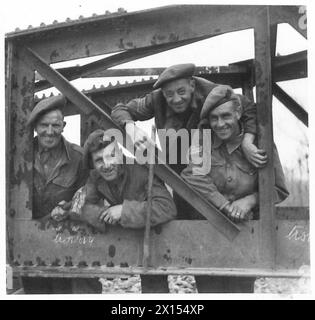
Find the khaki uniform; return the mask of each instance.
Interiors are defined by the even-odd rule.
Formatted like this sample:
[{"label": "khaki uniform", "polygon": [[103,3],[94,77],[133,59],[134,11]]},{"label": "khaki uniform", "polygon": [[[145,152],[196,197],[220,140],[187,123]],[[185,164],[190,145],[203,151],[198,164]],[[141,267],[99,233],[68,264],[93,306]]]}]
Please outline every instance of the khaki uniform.
[{"label": "khaki uniform", "polygon": [[[122,213],[120,223],[124,228],[141,228],[145,226],[147,210],[148,182],[148,169],[144,166],[138,164],[128,165],[122,165],[122,175],[118,185],[105,181],[95,170],[91,171],[90,176],[85,186],[86,190],[86,202],[82,209],[83,212],[87,211],[91,215],[96,216],[104,210],[104,199],[112,206],[122,204]],[[154,177],[152,188],[152,200],[151,225],[154,226],[158,224],[166,222],[176,217],[176,207],[170,194],[167,190],[163,182],[158,178]],[[92,211],[97,211],[94,215]]]},{"label": "khaki uniform", "polygon": [[82,156],[83,152],[81,147],[71,143],[62,137],[61,142],[57,148],[48,152],[44,152],[38,145],[37,139],[35,136],[34,143],[34,179],[33,202],[33,219],[41,218],[51,213],[52,209],[56,207],[59,202],[63,200],[70,202],[74,194],[86,181],[88,173],[86,169],[83,169],[82,162]]},{"label": "khaki uniform", "polygon": [[[232,141],[226,144],[216,136],[213,136],[213,140],[211,154],[211,169],[209,173],[205,175],[194,175],[192,171],[195,165],[192,163],[183,170],[181,176],[186,181],[218,208],[222,208],[228,203],[244,197],[251,194],[258,192],[258,170],[250,164],[245,157],[241,147],[241,143],[244,135],[242,133]],[[286,199],[289,193],[286,187],[282,168],[276,148],[274,146],[274,154],[275,186],[275,195],[274,197],[276,204]]]}]

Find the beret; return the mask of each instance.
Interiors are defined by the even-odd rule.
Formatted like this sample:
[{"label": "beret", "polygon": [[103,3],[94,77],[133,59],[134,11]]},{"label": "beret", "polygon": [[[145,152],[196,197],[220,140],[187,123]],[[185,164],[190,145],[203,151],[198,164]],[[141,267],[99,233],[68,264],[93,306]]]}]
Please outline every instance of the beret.
[{"label": "beret", "polygon": [[200,114],[200,118],[201,120],[207,118],[210,111],[214,110],[217,107],[229,101],[233,101],[239,104],[240,106],[240,100],[237,94],[235,94],[233,90],[230,86],[226,85],[218,85],[211,90],[206,99],[204,103]]},{"label": "beret", "polygon": [[191,63],[187,63],[189,64],[181,64],[173,65],[165,69],[160,75],[157,81],[154,83],[153,88],[155,89],[159,88],[164,84],[168,82],[176,79],[192,77],[195,71],[195,65]]},{"label": "beret", "polygon": [[97,129],[90,134],[84,144],[83,149],[83,164],[86,169],[90,166],[89,163],[89,155],[91,148],[92,150],[92,146],[95,148],[99,148],[100,144],[102,149],[106,147],[114,141],[114,137],[111,137],[105,134],[105,131],[101,129]]},{"label": "beret", "polygon": [[57,95],[59,96],[55,96],[44,99],[38,102],[30,114],[29,118],[26,125],[30,126],[32,125],[37,121],[38,117],[44,114],[49,111],[56,109],[60,109],[62,110],[65,106],[67,101],[65,97],[62,95]]}]

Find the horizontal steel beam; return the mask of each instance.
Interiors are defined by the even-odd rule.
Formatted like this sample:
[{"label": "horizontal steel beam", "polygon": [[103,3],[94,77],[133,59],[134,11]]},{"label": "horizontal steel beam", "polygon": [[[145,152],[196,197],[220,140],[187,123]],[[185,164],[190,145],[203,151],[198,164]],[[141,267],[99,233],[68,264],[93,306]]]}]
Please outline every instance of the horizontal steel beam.
[{"label": "horizontal steel beam", "polygon": [[[81,66],[59,69],[58,72],[64,76],[67,80],[73,80],[82,77],[88,77],[99,71],[102,71],[112,67],[148,56],[162,52],[185,45],[201,40],[200,38],[198,39],[192,39],[188,40],[169,43],[158,45],[142,48],[131,49],[90,63]],[[51,87],[52,85],[47,81],[43,80],[35,84],[35,91],[43,90]]]},{"label": "horizontal steel beam", "polygon": [[292,278],[310,278],[310,272],[302,273],[296,270],[284,269],[275,270],[269,269],[231,268],[156,268],[130,267],[126,268],[116,267],[112,268],[108,267],[91,268],[91,267],[84,268],[72,267],[71,268],[63,267],[54,268],[50,267],[27,267],[14,267],[13,270],[14,275],[18,276],[37,277],[47,277],[76,278],[84,277],[89,278],[125,277],[127,276],[144,274],[147,275],[191,275],[191,276],[198,275],[219,276],[240,277],[255,277],[259,278],[261,277]]},{"label": "horizontal steel beam", "polygon": [[273,82],[272,89],[273,93],[275,97],[289,109],[303,124],[308,127],[308,114],[302,106],[300,105],[282,89],[278,84],[274,83]]},{"label": "horizontal steel beam", "polygon": [[[196,191],[187,184],[172,170],[166,165],[156,165],[155,171],[158,176],[175,190],[180,195],[185,199],[197,210],[208,219],[211,224],[212,224],[230,240],[234,239],[239,232],[239,228],[233,223],[213,205],[204,200]],[[28,48],[24,48],[23,53],[25,57],[33,66],[40,73],[59,90],[75,105],[83,112],[87,114],[93,110],[97,111],[105,120],[107,128],[113,128],[120,129],[113,121],[108,114],[93,102],[89,98],[79,91],[61,75],[55,70],[48,65],[34,52]],[[162,163],[158,159],[156,163]]]}]

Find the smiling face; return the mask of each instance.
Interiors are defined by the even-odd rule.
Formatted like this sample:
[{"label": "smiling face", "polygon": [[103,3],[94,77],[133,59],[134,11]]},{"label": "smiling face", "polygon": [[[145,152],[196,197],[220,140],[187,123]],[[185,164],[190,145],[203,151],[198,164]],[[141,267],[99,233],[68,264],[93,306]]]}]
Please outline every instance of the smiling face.
[{"label": "smiling face", "polygon": [[111,144],[101,149],[91,153],[91,157],[92,159],[93,165],[96,170],[104,180],[108,181],[112,181],[118,178],[120,170],[120,167],[122,163],[122,152],[118,148],[117,144],[111,142]]},{"label": "smiling face", "polygon": [[240,134],[240,130],[238,122],[241,116],[241,107],[232,101],[228,101],[212,110],[209,115],[209,122],[211,128],[214,132],[221,140],[228,141]]},{"label": "smiling face", "polygon": [[163,95],[165,98],[169,107],[176,113],[182,113],[187,110],[190,104],[194,92],[195,84],[193,79],[178,79],[169,82],[165,84],[162,88]]},{"label": "smiling face", "polygon": [[56,147],[61,141],[62,133],[66,123],[63,120],[63,115],[60,110],[56,109],[48,112],[41,116],[36,123],[35,128],[35,132],[37,133],[39,145],[46,149],[51,149]]}]

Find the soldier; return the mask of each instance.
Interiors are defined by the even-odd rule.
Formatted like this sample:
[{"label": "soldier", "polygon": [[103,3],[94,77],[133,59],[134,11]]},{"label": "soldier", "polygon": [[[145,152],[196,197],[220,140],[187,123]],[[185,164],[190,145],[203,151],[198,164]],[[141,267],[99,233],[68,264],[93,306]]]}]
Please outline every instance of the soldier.
[{"label": "soldier", "polygon": [[[59,205],[64,206],[71,200],[75,192],[85,183],[88,171],[83,168],[82,157],[82,148],[69,142],[63,137],[62,133],[66,124],[64,120],[63,109],[66,103],[65,97],[61,95],[41,100],[32,111],[27,124],[34,129],[37,135],[34,139],[34,172],[33,195],[33,218],[41,220],[49,218],[51,211]],[[34,278],[24,277],[22,280],[25,293],[43,293],[48,294],[52,293],[101,292],[101,284],[96,280],[75,279],[75,280],[59,278]]]},{"label": "soldier", "polygon": [[[193,76],[195,69],[195,64],[179,64],[171,66],[163,71],[153,86],[155,90],[145,96],[145,97],[132,100],[126,104],[119,103],[113,109],[111,116],[116,123],[125,128],[128,135],[137,147],[143,148],[143,143],[149,139],[144,132],[135,126],[135,121],[140,120],[147,120],[154,117],[157,129],[174,129],[177,131],[184,128],[190,132],[191,129],[196,129],[200,120],[200,111],[208,94],[218,85],[209,81],[199,77]],[[256,167],[260,167],[266,164],[267,159],[266,155],[253,144],[256,132],[256,110],[254,105],[247,98],[243,97],[243,104],[242,120],[244,128],[244,138],[242,141],[242,147],[245,155],[250,162]],[[179,217],[186,218],[191,207],[174,192],[174,199],[176,203]],[[170,167],[179,174],[186,166],[179,155],[183,153],[178,146],[178,162]],[[170,147],[166,151],[171,150],[174,148]]]},{"label": "soldier", "polygon": [[[198,175],[194,174],[197,165],[193,163],[189,164],[183,171],[181,175],[183,179],[196,189],[201,194],[235,222],[240,222],[248,219],[253,211],[258,206],[258,178],[257,169],[247,160],[241,147],[241,144],[244,138],[244,129],[240,121],[242,109],[240,95],[236,95],[230,87],[226,86],[218,86],[210,93],[205,102],[201,112],[201,121],[200,126],[205,129],[208,125],[212,130],[211,171],[205,175]],[[196,276],[197,287],[199,292],[253,292],[255,278],[220,277]],[[274,147],[275,191],[274,201],[278,203],[286,199],[289,194],[285,185],[284,177],[278,154]],[[201,218],[196,211],[194,218]],[[208,146],[203,146],[199,148],[205,148]],[[197,150],[198,153],[203,150]]]},{"label": "soldier", "polygon": [[[84,163],[91,169],[89,178],[85,186],[79,191],[80,197],[74,197],[74,201],[80,204],[74,203],[72,206],[77,214],[77,219],[85,221],[98,228],[100,223],[110,224],[114,225],[118,224],[125,228],[143,228],[145,225],[147,210],[148,182],[148,170],[145,166],[137,164],[126,164],[122,151],[119,148],[116,140],[112,141],[103,130],[99,129],[90,134],[84,145]],[[151,226],[166,222],[176,217],[176,207],[170,194],[167,190],[163,182],[158,178],[154,176],[152,188]],[[142,292],[168,292],[167,278],[163,276],[141,276]],[[71,218],[76,219],[73,213]]]}]

